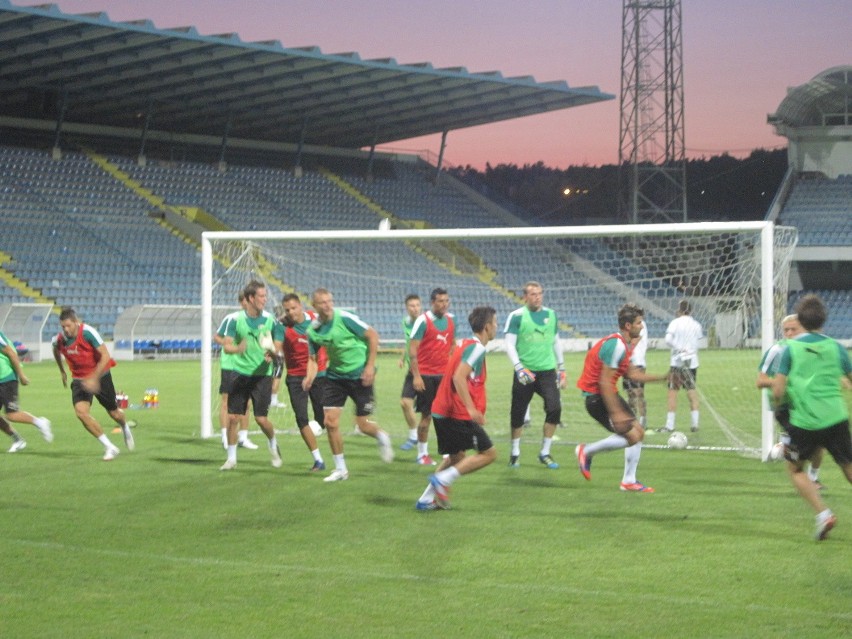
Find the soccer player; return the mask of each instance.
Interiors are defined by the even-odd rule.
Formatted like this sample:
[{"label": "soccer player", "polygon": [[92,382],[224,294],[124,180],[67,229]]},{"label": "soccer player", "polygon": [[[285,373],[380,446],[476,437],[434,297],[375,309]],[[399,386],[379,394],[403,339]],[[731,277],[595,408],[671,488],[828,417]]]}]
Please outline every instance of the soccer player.
[{"label": "soccer player", "polygon": [[127,420],[123,411],[118,407],[115,388],[110,369],[116,365],[97,330],[80,320],[73,308],[63,307],[59,316],[61,331],[52,340],[53,355],[59,369],[63,386],[69,387],[63,360],[68,364],[72,378],[71,386],[72,398],[76,416],[90,434],[101,442],[104,447],[103,461],[111,461],[119,454],[119,450],[104,433],[102,428],[91,413],[92,399],[96,398],[113,420],[121,428],[127,450],[134,451],[135,444],[131,429],[133,423]]},{"label": "soccer player", "polygon": [[852,363],[845,348],[833,339],[819,333],[827,318],[827,310],[817,295],[805,295],[797,304],[795,310],[799,321],[806,332],[788,340],[772,385],[775,401],[781,401],[788,393],[790,398],[790,442],[787,448],[786,465],[792,482],[799,494],[816,512],[815,539],[822,541],[836,524],[836,517],[821,498],[818,488],[804,472],[804,464],[821,447],[829,452],[848,480],[852,484],[852,438],[850,434],[849,413],[837,379],[842,376],[852,381]]},{"label": "soccer player", "polygon": [[[781,324],[783,339],[773,346],[764,354],[759,366],[756,386],[767,390],[770,408],[782,429],[781,441],[786,447],[789,443],[789,431],[790,421],[789,396],[785,396],[780,402],[776,402],[771,392],[772,382],[780,364],[781,355],[786,347],[787,341],[805,332],[796,315],[792,314],[784,317]],[[814,453],[810,461],[808,472],[809,478],[822,488],[818,478],[823,455],[823,449],[819,448]]]},{"label": "soccer player", "polygon": [[[236,374],[228,396],[228,409],[229,415],[227,457],[220,470],[226,471],[236,468],[237,461],[238,430],[240,417],[246,413],[250,399],[255,421],[267,437],[272,467],[281,468],[282,462],[273,424],[267,416],[271,398],[272,367],[275,354],[281,351],[284,327],[265,308],[268,296],[266,285],[254,279],[244,288],[245,308],[237,313],[235,320],[227,326],[222,351],[233,356],[233,367]],[[272,337],[274,353],[270,352],[261,344]]]},{"label": "soccer player", "polygon": [[308,390],[305,383],[311,361],[309,354],[307,331],[317,316],[314,311],[305,310],[297,294],[289,293],[282,298],[283,313],[282,318],[284,324],[283,357],[287,372],[285,382],[298,427],[302,438],[313,458],[312,472],[323,471],[326,467],[311,426],[307,407],[310,400],[314,419],[319,423],[323,423],[323,412],[322,397],[327,362],[324,350],[319,351],[315,370],[312,375],[313,382]]},{"label": "soccer player", "polygon": [[520,443],[529,405],[535,393],[544,399],[545,418],[539,461],[551,470],[560,467],[551,455],[551,447],[554,433],[561,419],[561,403],[560,390],[566,387],[563,353],[558,337],[558,323],[555,311],[543,306],[543,288],[537,281],[526,282],[523,290],[525,305],[508,315],[504,330],[507,354],[515,370],[511,392],[510,424],[511,432],[511,447],[509,466],[519,467]]},{"label": "soccer player", "polygon": [[[637,417],[640,424],[644,430],[647,426],[647,409],[644,391],[644,382],[631,379],[627,377],[623,377],[622,381],[624,390],[627,395],[628,403],[631,409]],[[646,371],[646,356],[648,344],[648,334],[647,325],[643,322],[643,326],[631,352],[631,362],[640,373]]]},{"label": "soccer player", "polygon": [[[223,448],[227,449],[228,443],[227,436],[229,420],[228,405],[228,397],[237,374],[233,367],[234,355],[221,350],[220,355],[220,370],[221,374],[219,391],[220,395],[220,410],[219,419],[221,431]],[[255,450],[259,447],[248,438],[248,414],[247,412],[239,418],[238,447]],[[216,343],[223,347],[228,328],[236,319],[240,312],[235,312],[225,316],[221,322],[213,338]],[[245,300],[244,291],[239,291],[238,299],[241,309],[245,310]]]},{"label": "soccer player", "polygon": [[455,317],[448,311],[450,300],[447,290],[436,287],[430,294],[430,310],[418,317],[413,326],[409,344],[409,358],[414,390],[417,392],[416,409],[421,414],[417,428],[418,451],[416,461],[419,465],[436,465],[428,453],[428,440],[429,426],[432,419],[431,406],[449,360],[455,339]]},{"label": "soccer player", "polygon": [[699,400],[696,388],[699,360],[698,356],[699,342],[703,335],[701,324],[692,317],[690,303],[686,299],[680,300],[677,315],[668,325],[665,337],[666,344],[671,348],[669,381],[667,403],[668,412],[665,425],[657,432],[673,432],[675,428],[675,418],[678,391],[682,388],[686,390],[690,406],[691,432],[699,431]]},{"label": "soccer player", "polygon": [[583,370],[577,384],[583,395],[587,412],[607,430],[613,433],[602,440],[589,444],[579,444],[575,451],[580,471],[586,480],[591,480],[590,470],[593,457],[599,453],[624,448],[625,465],[620,487],[621,491],[653,493],[654,489],[637,481],[636,474],[640,457],[644,430],[627,402],[618,394],[617,383],[619,377],[626,376],[637,381],[648,382],[665,380],[668,376],[654,376],[637,369],[630,358],[633,341],[639,338],[643,325],[644,311],[638,305],[627,303],[618,310],[619,331],[599,340],[588,352],[585,358]]},{"label": "soccer player", "polygon": [[50,421],[44,417],[35,417],[31,414],[20,409],[18,402],[18,384],[25,386],[29,384],[29,380],[25,374],[16,349],[13,343],[0,331],[0,406],[5,412],[5,417],[0,417],[0,429],[12,438],[12,445],[7,452],[13,453],[22,450],[27,446],[26,442],[12,426],[11,422],[32,424],[49,444],[54,439]]},{"label": "soccer player", "polygon": [[[379,337],[377,332],[353,313],[335,309],[332,293],[324,288],[317,288],[312,295],[312,304],[317,314],[317,318],[308,329],[310,358],[317,363],[319,349],[324,348],[328,358],[325,386],[323,390],[324,422],[336,469],[323,479],[328,482],[348,480],[349,474],[344,455],[343,439],[339,429],[341,414],[348,397],[355,402],[356,424],[361,433],[376,438],[382,460],[388,463],[393,462],[393,451],[389,435],[370,419],[374,408],[374,395],[375,363],[378,350]],[[309,390],[314,382],[312,365],[303,386]]]},{"label": "soccer player", "polygon": [[[445,456],[435,473],[429,477],[429,483],[414,507],[418,510],[448,509],[450,505],[449,498],[450,488],[459,477],[476,471],[492,463],[498,455],[484,427],[487,400],[486,393],[486,376],[485,347],[496,335],[498,328],[495,309],[485,306],[473,308],[468,319],[474,337],[464,339],[451,355],[432,406],[439,453]],[[468,449],[475,449],[476,453],[470,456],[465,455]]]},{"label": "soccer player", "polygon": [[403,333],[405,337],[405,344],[403,353],[399,361],[399,367],[408,369],[405,376],[400,401],[401,409],[408,428],[408,437],[399,448],[404,451],[408,451],[417,446],[418,442],[418,421],[415,410],[414,403],[417,394],[413,385],[413,377],[410,370],[409,347],[411,333],[415,320],[422,314],[422,306],[420,297],[415,294],[409,294],[405,299],[406,316],[402,320]]}]

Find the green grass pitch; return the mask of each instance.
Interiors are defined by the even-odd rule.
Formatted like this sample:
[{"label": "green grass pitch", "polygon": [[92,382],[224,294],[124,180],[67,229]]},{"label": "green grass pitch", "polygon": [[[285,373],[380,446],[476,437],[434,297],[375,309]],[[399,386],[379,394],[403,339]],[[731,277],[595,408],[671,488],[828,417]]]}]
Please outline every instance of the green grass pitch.
[{"label": "green grass pitch", "polygon": [[[455,483],[452,511],[420,513],[412,508],[430,472],[413,463],[414,454],[398,452],[393,465],[381,463],[373,440],[344,432],[351,480],[330,485],[307,471],[311,457],[296,434],[280,435],[284,467],[272,469],[266,448],[240,452],[236,471],[218,472],[225,455],[217,439],[199,439],[199,363],[183,361],[122,362],[114,371],[116,385],[139,404],[145,387],[159,388],[158,410],[131,410],[138,449],[106,464],[101,447],[77,422],[53,362],[26,365],[32,384],[20,390],[23,409],[52,419],[56,441],[48,446],[28,424],[16,426],[30,445],[18,454],[0,453],[0,637],[286,637],[380,638],[385,637],[849,637],[852,622],[852,490],[829,460],[821,475],[839,524],[825,543],[811,540],[813,517],[787,480],[782,464],[766,464],[728,451],[675,451],[649,446],[643,453],[638,477],[658,490],[655,494],[625,494],[618,490],[623,461],[621,451],[595,457],[592,482],[583,481],[574,464],[573,444],[603,437],[604,431],[587,417],[573,387],[564,392],[564,424],[552,454],[563,467],[548,471],[536,461],[542,408],[535,402],[534,425],[524,439],[521,468],[507,468],[509,367],[504,354],[490,354],[488,426],[499,452],[498,463]],[[734,390],[729,371],[742,369],[753,385],[757,353],[703,353],[699,383],[713,403],[735,402],[745,428],[756,419],[759,397],[752,385]],[[377,384],[378,420],[400,445],[405,435],[398,403],[402,376],[392,355],[382,356]],[[663,387],[649,388],[651,427],[663,424]],[[273,420],[284,432],[293,429],[289,409],[272,411]],[[701,435],[708,445],[724,441],[709,424]],[[570,376],[575,380],[581,354],[568,357]],[[664,353],[652,353],[651,372],[665,365]],[[688,425],[685,398],[680,398],[679,427]],[[319,444],[328,463],[332,459],[324,437]],[[96,405],[93,413],[106,426],[107,415]]]}]

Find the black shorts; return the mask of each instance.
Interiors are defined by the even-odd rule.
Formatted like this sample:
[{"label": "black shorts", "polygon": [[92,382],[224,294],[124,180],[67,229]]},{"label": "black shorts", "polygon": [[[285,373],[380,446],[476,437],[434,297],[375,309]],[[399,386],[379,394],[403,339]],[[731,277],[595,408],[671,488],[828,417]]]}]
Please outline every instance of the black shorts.
[{"label": "black shorts", "polygon": [[695,390],[696,386],[698,368],[691,369],[678,367],[670,367],[670,372],[668,386],[668,390],[679,390],[682,388],[686,390]]},{"label": "black shorts", "polygon": [[228,412],[232,415],[244,415],[247,411],[249,399],[252,401],[254,417],[267,417],[270,404],[272,380],[272,376],[246,376],[238,373],[228,397]]},{"label": "black shorts", "polygon": [[512,429],[522,428],[524,422],[527,409],[534,395],[537,394],[544,399],[545,422],[551,424],[558,424],[561,420],[561,399],[559,385],[559,377],[555,369],[541,371],[533,371],[536,380],[532,383],[524,385],[519,382],[516,376],[513,376],[510,416],[510,425]]},{"label": "black shorts", "polygon": [[309,399],[313,413],[313,419],[322,425],[324,421],[323,398],[323,393],[326,377],[316,377],[308,393],[302,389],[302,382],[305,377],[288,375],[285,380],[291,405],[295,414],[297,426],[301,429],[307,426],[310,420],[308,412],[308,405]]},{"label": "black shorts", "polygon": [[221,370],[221,374],[219,390],[219,394],[230,394],[231,390],[233,387],[234,381],[239,374],[233,370]]},{"label": "black shorts", "polygon": [[443,377],[442,375],[423,375],[422,377],[424,384],[424,390],[417,393],[416,402],[416,411],[425,415],[431,414],[431,410],[432,404],[436,396],[438,388]]},{"label": "black shorts", "polygon": [[435,416],[434,421],[435,431],[438,443],[438,450],[441,455],[451,455],[472,449],[483,452],[492,448],[493,444],[483,427],[470,420],[460,420],[452,418]]},{"label": "black shorts", "polygon": [[774,415],[776,420],[785,432],[789,434],[791,426],[790,419],[790,412],[789,407],[786,406],[778,408],[774,411]]},{"label": "black shorts", "polygon": [[409,371],[405,376],[402,390],[401,394],[401,398],[414,399],[417,395],[413,385],[413,374]]},{"label": "black shorts", "polygon": [[78,379],[73,379],[71,384],[72,402],[75,405],[80,402],[92,403],[92,399],[96,398],[102,407],[110,412],[118,408],[115,389],[111,373],[108,372],[100,378],[100,389],[98,393],[94,394],[84,389],[82,385],[82,380]]},{"label": "black shorts", "polygon": [[789,430],[790,440],[788,447],[788,458],[794,461],[800,461],[809,460],[820,447],[825,448],[832,456],[838,465],[844,465],[852,462],[852,436],[850,436],[850,424],[848,419],[828,428],[817,430],[807,430],[791,425]]},{"label": "black shorts", "polygon": [[274,357],[273,362],[273,368],[272,377],[275,379],[281,379],[283,375],[284,367],[283,360]]},{"label": "black shorts", "polygon": [[[610,418],[608,411],[601,395],[597,394],[595,395],[587,395],[585,398],[585,404],[588,414],[609,431],[620,435],[624,433],[618,433],[615,429]],[[620,395],[616,395],[622,409],[630,416],[635,418],[635,414],[627,402]]]},{"label": "black shorts", "polygon": [[350,397],[355,403],[355,414],[359,417],[371,415],[374,411],[374,404],[373,385],[364,386],[360,379],[349,379],[327,378],[324,386],[322,403],[325,408],[342,408]]},{"label": "black shorts", "polygon": [[[644,389],[645,385],[645,382],[636,381],[632,380],[627,377],[623,377],[622,382],[623,389],[627,392],[639,390]],[[646,368],[645,366],[635,366],[636,370],[643,372],[645,372]]]},{"label": "black shorts", "polygon": [[0,383],[0,407],[4,408],[6,413],[19,411],[18,399],[19,383],[17,379],[14,379],[6,382]]}]

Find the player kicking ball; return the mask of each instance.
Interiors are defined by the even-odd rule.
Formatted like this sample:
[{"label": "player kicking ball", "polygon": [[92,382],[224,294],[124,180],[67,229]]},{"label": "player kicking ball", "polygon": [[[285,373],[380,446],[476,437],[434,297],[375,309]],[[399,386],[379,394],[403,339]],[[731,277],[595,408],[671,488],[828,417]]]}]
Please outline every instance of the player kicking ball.
[{"label": "player kicking ball", "polygon": [[590,444],[579,444],[575,450],[580,471],[586,480],[592,479],[590,471],[593,455],[612,450],[625,449],[625,462],[623,478],[619,488],[623,491],[653,493],[654,489],[637,481],[636,475],[645,431],[628,404],[617,392],[617,380],[623,376],[638,382],[665,381],[669,376],[649,375],[631,363],[631,353],[634,344],[639,340],[644,323],[644,310],[634,304],[625,304],[618,312],[619,331],[599,340],[587,353],[582,374],[577,383],[584,397],[587,412],[607,430],[611,432],[610,436]]}]

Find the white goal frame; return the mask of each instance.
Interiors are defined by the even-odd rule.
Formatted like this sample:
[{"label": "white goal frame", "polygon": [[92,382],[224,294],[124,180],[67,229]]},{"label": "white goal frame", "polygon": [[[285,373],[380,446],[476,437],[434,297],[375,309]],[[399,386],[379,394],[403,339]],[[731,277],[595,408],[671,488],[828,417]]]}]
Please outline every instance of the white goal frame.
[{"label": "white goal frame", "polygon": [[[463,240],[486,239],[535,239],[568,237],[577,238],[598,236],[617,232],[620,236],[627,237],[661,233],[694,234],[759,231],[761,236],[761,351],[765,352],[775,342],[774,309],[774,224],[771,220],[750,222],[702,222],[698,223],[528,227],[432,229],[352,230],[254,231],[210,231],[202,233],[202,293],[201,412],[200,433],[202,438],[210,438],[214,435],[212,384],[213,361],[212,354],[213,330],[212,304],[213,296],[213,256],[212,242],[216,240],[275,241],[295,242],[325,240],[344,240],[354,242],[372,240]],[[774,425],[765,394],[761,394],[763,405],[761,412],[761,459],[766,460],[774,443]]]}]

